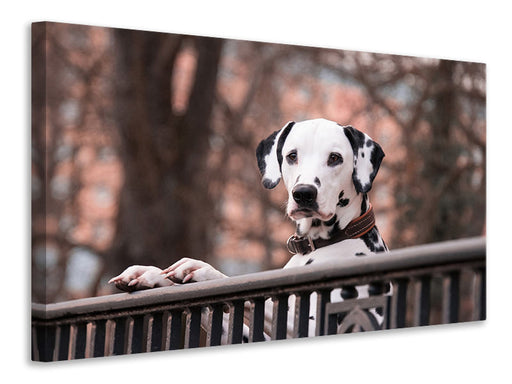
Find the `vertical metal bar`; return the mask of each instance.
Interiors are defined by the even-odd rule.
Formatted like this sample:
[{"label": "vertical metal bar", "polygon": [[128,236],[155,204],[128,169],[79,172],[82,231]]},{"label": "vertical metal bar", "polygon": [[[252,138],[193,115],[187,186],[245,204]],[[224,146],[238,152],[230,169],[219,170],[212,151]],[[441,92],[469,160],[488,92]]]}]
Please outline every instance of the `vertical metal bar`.
[{"label": "vertical metal bar", "polygon": [[486,318],[486,270],[487,269],[484,268],[480,269],[481,281],[482,283],[480,287],[480,298],[481,303],[480,308],[480,320],[485,320]]},{"label": "vertical metal bar", "polygon": [[127,319],[126,317],[120,317],[115,319],[114,335],[113,354],[116,355],[121,355],[125,354],[126,337]]},{"label": "vertical metal bar", "polygon": [[88,322],[86,326],[86,333],[85,348],[84,357],[86,358],[90,358],[94,357],[94,348],[95,342],[96,328],[96,324],[93,322]]},{"label": "vertical metal bar", "polygon": [[132,354],[133,334],[134,319],[130,316],[128,316],[125,320],[125,325],[124,344],[124,348],[123,353],[126,354]]},{"label": "vertical metal bar", "polygon": [[71,324],[69,330],[69,336],[68,353],[67,360],[71,360],[75,358],[76,348],[77,324]]},{"label": "vertical metal bar", "polygon": [[250,300],[249,328],[249,342],[259,342],[265,340],[264,335],[265,306],[265,297],[255,298]]},{"label": "vertical metal bar", "polygon": [[221,303],[217,303],[209,306],[208,323],[207,337],[206,346],[215,346],[221,344],[223,329],[223,317],[224,313],[223,309],[224,305]]},{"label": "vertical metal bar", "polygon": [[286,339],[287,335],[287,324],[288,302],[288,295],[282,294],[273,297],[273,306],[272,329],[272,340]]},{"label": "vertical metal bar", "polygon": [[199,347],[200,343],[200,338],[201,308],[197,307],[186,308],[186,317],[185,340],[185,348],[192,348]]},{"label": "vertical metal bar", "polygon": [[230,314],[229,319],[228,344],[237,344],[242,343],[243,332],[244,308],[244,300],[236,300],[229,303]]},{"label": "vertical metal bar", "polygon": [[414,299],[415,304],[414,319],[414,326],[423,326],[429,324],[430,310],[430,286],[431,276],[422,276],[414,282],[415,288],[415,295]]},{"label": "vertical metal bar", "polygon": [[56,325],[48,325],[32,325],[32,360],[37,361],[43,361],[45,362],[52,361],[54,353],[55,347],[55,343]]},{"label": "vertical metal bar", "polygon": [[112,356],[114,352],[115,333],[116,325],[116,321],[110,319],[106,321],[105,328],[105,339],[104,352],[104,356]]},{"label": "vertical metal bar", "polygon": [[454,323],[458,321],[459,315],[460,284],[460,272],[452,272],[443,276],[442,285],[443,289],[442,306],[442,323]]},{"label": "vertical metal bar", "polygon": [[56,326],[55,339],[55,345],[54,352],[52,358],[53,361],[58,361],[59,359],[60,346],[61,338],[61,326]]},{"label": "vertical metal bar", "polygon": [[315,321],[316,319],[316,327],[315,336],[321,336],[325,334],[325,312],[326,304],[330,302],[330,295],[331,289],[325,289],[317,291],[317,307]]},{"label": "vertical metal bar", "polygon": [[182,320],[183,310],[172,310],[171,313],[170,325],[169,332],[168,349],[173,350],[183,348],[182,337]]},{"label": "vertical metal bar", "polygon": [[32,360],[35,361],[42,361],[40,360],[39,349],[38,340],[36,327],[34,326],[32,326]]},{"label": "vertical metal bar", "polygon": [[157,312],[152,314],[151,334],[149,335],[151,343],[149,351],[153,352],[154,351],[158,351],[162,350],[163,330],[163,312]]},{"label": "vertical metal bar", "polygon": [[[104,356],[105,345],[106,339],[106,325],[107,319],[99,319],[92,322],[95,326],[94,334],[93,338],[93,342],[90,354],[91,354],[91,357],[99,357]],[[87,334],[87,328],[86,331]]]},{"label": "vertical metal bar", "polygon": [[297,338],[308,337],[309,327],[310,300],[310,292],[301,292],[296,294],[295,307],[294,327],[293,334],[293,338]]},{"label": "vertical metal bar", "polygon": [[153,320],[153,315],[149,314],[145,314],[143,318],[143,323],[142,344],[142,352],[149,352],[151,351],[152,339],[153,323],[154,319]]},{"label": "vertical metal bar", "polygon": [[398,279],[393,282],[393,294],[391,300],[390,323],[389,327],[392,329],[397,328],[401,328],[405,327],[407,308],[406,304],[407,298],[407,292],[409,281],[405,279]]},{"label": "vertical metal bar", "polygon": [[172,317],[169,311],[164,311],[162,315],[162,330],[161,349],[162,351],[169,350],[170,346],[171,323]]},{"label": "vertical metal bar", "polygon": [[483,268],[474,271],[473,292],[473,301],[474,305],[472,317],[472,320],[486,320],[486,270]]}]

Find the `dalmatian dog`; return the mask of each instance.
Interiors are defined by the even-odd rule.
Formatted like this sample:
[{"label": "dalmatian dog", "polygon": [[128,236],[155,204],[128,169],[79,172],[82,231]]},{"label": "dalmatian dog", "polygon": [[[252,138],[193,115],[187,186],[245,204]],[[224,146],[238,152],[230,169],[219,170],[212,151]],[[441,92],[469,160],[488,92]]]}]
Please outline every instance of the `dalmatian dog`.
[{"label": "dalmatian dog", "polygon": [[[300,122],[290,122],[261,142],[256,151],[258,167],[262,175],[262,183],[265,188],[272,189],[282,180],[288,192],[286,214],[296,225],[296,232],[288,241],[288,248],[294,255],[283,268],[304,266],[326,262],[333,259],[357,257],[380,252],[387,252],[387,248],[376,227],[372,208],[367,195],[371,188],[384,156],[381,146],[365,134],[350,126],[342,126],[334,122],[323,119],[316,119]],[[207,263],[194,259],[184,258],[163,270],[152,266],[132,266],[109,281],[122,290],[129,291],[223,278],[228,277]],[[309,335],[314,336],[316,299],[312,293]],[[292,333],[294,300],[290,295],[288,332]],[[361,297],[368,295],[368,287],[356,287]],[[270,298],[266,303],[271,309],[272,303]],[[265,310],[266,314],[273,311]]]}]

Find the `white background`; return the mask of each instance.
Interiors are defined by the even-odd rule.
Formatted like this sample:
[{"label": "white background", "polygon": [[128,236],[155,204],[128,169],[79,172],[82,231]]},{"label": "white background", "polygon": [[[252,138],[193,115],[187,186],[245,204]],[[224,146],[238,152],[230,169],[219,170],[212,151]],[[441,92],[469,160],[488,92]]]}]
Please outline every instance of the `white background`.
[{"label": "white background", "polygon": [[[504,216],[509,215],[512,112],[510,43],[512,35],[510,8],[480,1],[380,1],[343,3],[339,1],[196,1],[64,1],[10,1],[2,7],[0,76],[1,168],[1,293],[0,364],[3,382],[25,381],[40,382],[116,383],[165,382],[274,382],[278,379],[302,383],[328,381],[443,383],[501,382],[510,380],[511,306],[507,300],[511,293],[512,226]],[[30,234],[30,22],[54,21],[243,39],[482,62],[487,63],[488,93],[488,227],[488,320],[484,322],[404,330],[237,347],[229,347],[51,364],[30,363],[29,247]]]}]

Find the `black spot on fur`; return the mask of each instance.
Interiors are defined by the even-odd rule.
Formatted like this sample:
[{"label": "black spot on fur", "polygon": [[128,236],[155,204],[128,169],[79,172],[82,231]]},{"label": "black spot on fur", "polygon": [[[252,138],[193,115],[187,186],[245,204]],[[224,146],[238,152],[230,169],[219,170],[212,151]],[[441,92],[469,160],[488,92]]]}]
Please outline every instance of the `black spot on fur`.
[{"label": "black spot on fur", "polygon": [[271,188],[275,187],[275,183],[273,182],[271,181],[273,180],[268,179],[264,179],[262,182],[264,187],[268,189],[273,189]]},{"label": "black spot on fur", "polygon": [[361,238],[365,243],[365,244],[369,249],[370,251],[375,253],[382,252],[383,252],[387,250],[387,246],[385,244],[383,240],[382,241],[383,245],[379,244],[379,239],[381,239],[380,234],[376,226],[375,226],[366,234],[361,237]]},{"label": "black spot on fur", "polygon": [[310,258],[305,264],[306,265],[307,265],[311,264],[314,260]]},{"label": "black spot on fur", "polygon": [[336,223],[337,219],[337,215],[335,215],[329,220],[322,223],[326,226],[331,226]]},{"label": "black spot on fur", "polygon": [[292,128],[295,123],[296,122],[290,122],[283,130],[279,138],[278,144],[276,149],[278,162],[281,171],[283,158],[282,152],[282,148],[286,139]]},{"label": "black spot on fur", "polygon": [[258,146],[256,150],[256,154],[258,166],[260,173],[264,175],[266,167],[265,157],[270,153],[276,137],[279,131],[279,130],[274,132],[266,139],[261,141]]},{"label": "black spot on fur", "polygon": [[321,225],[321,221],[318,219],[313,219],[312,222],[312,227],[319,227]]},{"label": "black spot on fur", "polygon": [[342,207],[344,207],[348,205],[350,201],[349,199],[345,199],[343,198],[344,194],[344,191],[341,191],[338,197],[339,201],[338,200],[337,206]]},{"label": "black spot on fur", "polygon": [[362,252],[358,252],[354,255],[357,256],[366,256],[366,254]]},{"label": "black spot on fur", "polygon": [[314,181],[317,186],[318,187],[320,188],[321,187],[321,183],[318,177],[315,177]]},{"label": "black spot on fur", "polygon": [[351,126],[344,126],[345,134],[349,140],[350,143],[354,154],[358,154],[359,150],[359,148],[363,148],[365,143],[365,134],[360,131],[356,129]]},{"label": "black spot on fur", "polygon": [[330,230],[328,234],[329,238],[333,237],[334,236],[340,232],[341,232],[341,230],[339,226],[339,223],[336,221],[334,224],[333,228]]},{"label": "black spot on fur", "polygon": [[381,147],[378,143],[374,142],[368,142],[367,144],[369,147],[373,145],[373,149],[371,153],[371,156],[370,161],[372,165],[373,169],[372,173],[370,175],[370,181],[372,182],[374,179],[380,167],[382,160],[383,159],[385,155]]},{"label": "black spot on fur", "polygon": [[361,215],[362,215],[367,212],[368,208],[368,200],[366,192],[362,197],[361,210]]}]

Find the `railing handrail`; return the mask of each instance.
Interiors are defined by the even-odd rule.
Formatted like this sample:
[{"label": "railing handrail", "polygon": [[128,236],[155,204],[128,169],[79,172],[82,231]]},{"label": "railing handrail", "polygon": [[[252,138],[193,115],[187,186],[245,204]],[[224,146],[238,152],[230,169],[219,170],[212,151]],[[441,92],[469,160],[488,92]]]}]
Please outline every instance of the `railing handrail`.
[{"label": "railing handrail", "polygon": [[277,288],[318,281],[323,279],[327,280],[380,273],[385,273],[403,270],[463,262],[485,260],[486,237],[477,237],[416,246],[395,250],[388,253],[341,259],[302,267],[272,270],[174,287],[166,287],[130,293],[122,293],[49,304],[32,303],[32,317],[36,319],[48,320],[71,316],[117,310],[129,309],[150,305],[166,304],[221,295],[253,291],[261,289]]}]

